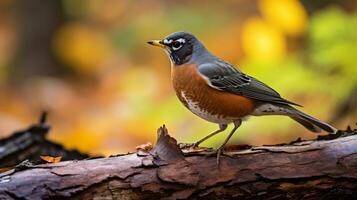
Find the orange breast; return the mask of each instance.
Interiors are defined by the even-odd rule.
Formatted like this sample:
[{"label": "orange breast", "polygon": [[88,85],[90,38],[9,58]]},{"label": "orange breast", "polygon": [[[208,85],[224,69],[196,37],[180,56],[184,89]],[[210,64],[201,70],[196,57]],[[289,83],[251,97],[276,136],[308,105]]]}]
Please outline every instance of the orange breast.
[{"label": "orange breast", "polygon": [[[196,65],[190,64],[192,65],[187,65],[173,66],[171,72],[173,86],[179,99],[183,104],[197,115],[203,118],[214,118],[206,120],[218,123],[221,121],[227,120],[232,122],[236,119],[240,119],[252,113],[255,107],[254,101],[249,98],[218,90],[213,88],[208,85],[206,80],[200,75],[198,73]],[[200,116],[199,112],[194,112],[195,108],[196,108],[203,113],[210,115],[209,117],[205,116]]]}]

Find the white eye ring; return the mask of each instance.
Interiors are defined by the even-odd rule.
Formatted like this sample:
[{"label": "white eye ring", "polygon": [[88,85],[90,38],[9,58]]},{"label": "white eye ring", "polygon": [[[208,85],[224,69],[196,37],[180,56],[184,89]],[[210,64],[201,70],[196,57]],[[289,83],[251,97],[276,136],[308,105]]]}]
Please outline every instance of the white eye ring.
[{"label": "white eye ring", "polygon": [[[186,41],[184,38],[180,38],[176,40],[175,40],[172,45],[172,49],[175,51],[181,48]],[[172,39],[171,42],[169,43],[172,43]],[[175,45],[180,44],[177,46]]]},{"label": "white eye ring", "polygon": [[172,49],[175,51],[181,48],[182,47],[182,43],[180,43],[180,45],[178,47],[172,46]]}]

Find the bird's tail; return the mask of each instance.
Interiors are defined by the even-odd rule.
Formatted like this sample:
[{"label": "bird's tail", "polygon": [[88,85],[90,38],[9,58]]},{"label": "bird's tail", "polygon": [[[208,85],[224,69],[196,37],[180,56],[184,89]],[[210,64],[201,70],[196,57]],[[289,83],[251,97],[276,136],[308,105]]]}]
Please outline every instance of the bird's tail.
[{"label": "bird's tail", "polygon": [[337,129],[332,126],[313,117],[296,109],[292,107],[289,108],[291,109],[288,109],[292,111],[293,115],[290,115],[290,119],[291,118],[302,125],[309,130],[313,132],[317,133],[321,132],[321,129],[327,132],[332,133],[336,133],[337,131]]}]

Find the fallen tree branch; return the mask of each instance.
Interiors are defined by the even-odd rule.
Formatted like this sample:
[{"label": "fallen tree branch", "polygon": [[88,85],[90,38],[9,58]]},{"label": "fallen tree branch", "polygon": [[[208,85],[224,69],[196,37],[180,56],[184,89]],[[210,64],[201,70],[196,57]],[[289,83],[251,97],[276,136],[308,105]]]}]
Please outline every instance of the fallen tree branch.
[{"label": "fallen tree branch", "polygon": [[138,152],[112,157],[78,161],[68,161],[57,163],[31,166],[27,169],[18,171],[15,170],[0,174],[0,199],[50,199],[67,197],[71,199],[156,199],[160,198],[171,199],[200,199],[204,198],[213,199],[219,198],[224,199],[236,198],[251,199],[324,199],[341,199],[357,197],[357,135],[352,135],[331,140],[320,140],[296,142],[288,145],[255,147],[245,150],[232,151],[228,152],[231,157],[222,157],[219,167],[217,166],[215,157],[204,156],[210,149],[186,149],[182,152],[178,146],[175,139],[169,136],[166,127],[158,129],[158,138],[156,146],[150,151],[139,150]]},{"label": "fallen tree branch", "polygon": [[82,153],[76,150],[67,150],[61,145],[46,139],[50,128],[46,123],[47,112],[44,112],[41,117],[38,124],[35,124],[24,130],[13,133],[12,135],[6,138],[0,140],[0,168],[9,167],[14,166],[22,162],[27,159],[34,163],[40,162],[40,156],[48,155],[59,156],[64,160],[84,159],[89,157],[89,154]]}]

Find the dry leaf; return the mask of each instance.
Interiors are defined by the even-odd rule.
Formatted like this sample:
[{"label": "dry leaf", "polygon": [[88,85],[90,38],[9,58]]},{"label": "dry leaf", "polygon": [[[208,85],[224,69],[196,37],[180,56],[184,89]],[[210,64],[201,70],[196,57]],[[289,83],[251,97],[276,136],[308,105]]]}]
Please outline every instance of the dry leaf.
[{"label": "dry leaf", "polygon": [[150,142],[148,142],[148,143],[137,146],[136,145],[136,150],[139,151],[139,150],[144,151],[148,151],[152,149],[153,147],[152,143]]},{"label": "dry leaf", "polygon": [[0,168],[0,173],[2,173],[10,170],[14,168],[10,167],[2,167],[4,168]]},{"label": "dry leaf", "polygon": [[58,157],[44,156],[40,156],[41,159],[49,163],[57,163],[61,161],[62,157]]}]

